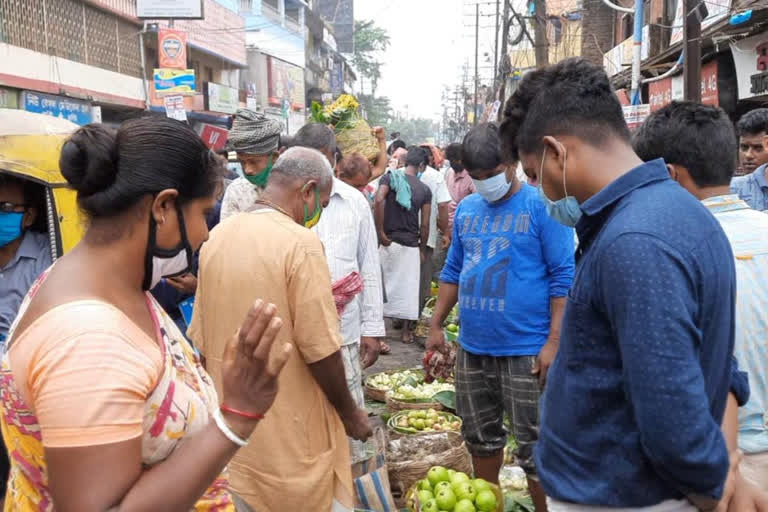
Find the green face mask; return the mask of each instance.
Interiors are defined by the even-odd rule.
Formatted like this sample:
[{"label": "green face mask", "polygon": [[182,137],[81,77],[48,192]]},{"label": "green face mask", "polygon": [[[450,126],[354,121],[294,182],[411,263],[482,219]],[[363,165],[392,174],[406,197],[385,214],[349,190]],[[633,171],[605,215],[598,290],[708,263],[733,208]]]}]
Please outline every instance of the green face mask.
[{"label": "green face mask", "polygon": [[270,155],[268,163],[265,169],[260,172],[260,173],[253,175],[244,174],[245,178],[252,184],[258,187],[263,188],[266,186],[268,178],[273,166],[273,156],[275,155]]},{"label": "green face mask", "polygon": [[303,224],[306,228],[310,229],[315,226],[319,222],[322,212],[322,205],[321,205],[319,192],[316,186],[314,190],[315,198],[315,207],[314,211],[310,215],[308,207],[306,203],[304,205],[304,217]]}]

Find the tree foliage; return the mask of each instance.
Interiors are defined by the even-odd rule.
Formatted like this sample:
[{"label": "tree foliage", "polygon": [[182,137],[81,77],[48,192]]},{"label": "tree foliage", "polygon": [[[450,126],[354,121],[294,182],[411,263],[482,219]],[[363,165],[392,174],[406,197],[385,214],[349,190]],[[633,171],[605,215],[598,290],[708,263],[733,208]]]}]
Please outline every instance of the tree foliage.
[{"label": "tree foliage", "polygon": [[358,99],[367,116],[367,120],[371,126],[385,126],[387,133],[400,132],[401,138],[410,144],[422,143],[437,136],[437,127],[430,119],[396,119],[393,114],[390,99],[386,97],[379,97],[375,95],[377,84],[382,75],[383,55],[390,45],[390,38],[385,28],[377,27],[373,20],[355,20],[355,49],[352,58],[352,63],[362,84],[367,82],[369,85],[368,94],[364,94],[362,86]]},{"label": "tree foliage", "polygon": [[375,95],[376,86],[381,76],[381,68],[383,63],[379,60],[380,56],[390,46],[390,39],[386,29],[376,26],[374,20],[355,20],[355,33],[354,37],[355,47],[352,62],[361,79],[365,78],[369,82],[371,94]]},{"label": "tree foliage", "polygon": [[414,119],[393,119],[386,127],[387,133],[400,132],[400,138],[408,144],[418,144],[426,142],[430,139],[437,139],[438,126],[432,120],[421,118]]},{"label": "tree foliage", "polygon": [[357,98],[366,113],[368,122],[372,126],[386,126],[391,122],[393,115],[390,99],[382,96],[374,97],[373,95],[361,94]]}]

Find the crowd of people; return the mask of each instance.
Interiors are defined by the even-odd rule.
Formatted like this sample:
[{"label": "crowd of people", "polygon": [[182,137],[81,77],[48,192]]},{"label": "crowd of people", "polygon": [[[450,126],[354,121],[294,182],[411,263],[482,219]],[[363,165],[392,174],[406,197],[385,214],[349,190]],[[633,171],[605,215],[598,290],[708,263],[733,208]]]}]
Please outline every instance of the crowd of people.
[{"label": "crowd of people", "polygon": [[[362,371],[395,349],[386,342],[385,318],[391,319],[403,344],[414,343],[413,329],[436,279],[440,284],[425,350],[455,359],[456,406],[476,476],[497,483],[510,430],[537,512],[599,512],[768,511],[768,109],[751,110],[734,125],[721,108],[677,101],[657,111],[632,135],[604,70],[582,59],[571,59],[528,73],[504,107],[502,123],[481,124],[447,148],[387,140],[383,129],[373,129],[380,152],[374,159],[341,151],[332,128],[310,122],[291,137],[281,135],[282,125],[246,108],[236,113],[226,149],[236,153],[243,175],[228,175],[226,158],[209,150],[194,131],[178,121],[152,116],[125,121],[116,131],[99,124],[80,127],[61,148],[60,169],[90,220],[83,241],[53,264],[45,232],[44,199],[34,185],[0,173],[0,335],[5,346],[0,374],[3,441],[7,450],[5,510],[352,511],[356,502],[353,481],[376,453],[362,389]],[[462,318],[458,348],[445,341],[442,325],[457,304]],[[179,307],[195,303],[189,319]]]}]

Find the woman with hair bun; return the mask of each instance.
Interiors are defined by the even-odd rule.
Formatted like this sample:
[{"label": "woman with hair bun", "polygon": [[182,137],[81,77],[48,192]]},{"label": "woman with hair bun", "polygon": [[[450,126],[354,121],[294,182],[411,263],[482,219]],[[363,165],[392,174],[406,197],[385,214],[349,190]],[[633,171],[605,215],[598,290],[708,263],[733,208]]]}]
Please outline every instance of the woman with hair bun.
[{"label": "woman with hair bun", "polygon": [[6,496],[5,511],[103,511],[108,510],[235,511],[237,500],[230,492],[224,468],[240,446],[244,445],[277,394],[277,380],[292,347],[272,347],[281,325],[274,306],[257,301],[226,347],[221,402],[208,375],[176,326],[148,292],[160,279],[186,273],[194,253],[207,238],[206,214],[214,207],[221,170],[216,158],[189,127],[167,118],[145,117],[127,121],[115,132],[99,124],[82,127],[62,146],[60,171],[78,194],[78,203],[91,219],[82,242],[58,261],[32,287],[9,334],[8,347],[0,368],[2,431],[12,465]]}]

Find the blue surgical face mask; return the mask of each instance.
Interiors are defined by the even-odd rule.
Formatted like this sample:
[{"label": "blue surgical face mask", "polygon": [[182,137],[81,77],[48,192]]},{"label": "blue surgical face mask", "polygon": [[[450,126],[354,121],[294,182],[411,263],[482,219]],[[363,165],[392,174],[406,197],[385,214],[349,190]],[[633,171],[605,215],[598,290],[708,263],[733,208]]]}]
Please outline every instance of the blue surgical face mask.
[{"label": "blue surgical face mask", "polygon": [[565,197],[557,201],[553,201],[546,196],[543,189],[543,168],[547,150],[545,146],[542,158],[541,166],[539,174],[539,183],[538,188],[540,196],[545,203],[548,214],[554,219],[565,226],[574,227],[578,222],[582,215],[582,211],[576,198],[567,194],[566,183],[567,151],[565,154],[565,158],[563,166],[563,184]]},{"label": "blue surgical face mask", "polygon": [[483,180],[471,179],[477,192],[478,193],[489,202],[495,202],[501,199],[509,190],[511,186],[506,176],[506,172],[501,172],[501,173]]},{"label": "blue surgical face mask", "polygon": [[0,212],[0,247],[4,247],[22,236],[22,225],[24,213],[22,212]]}]

